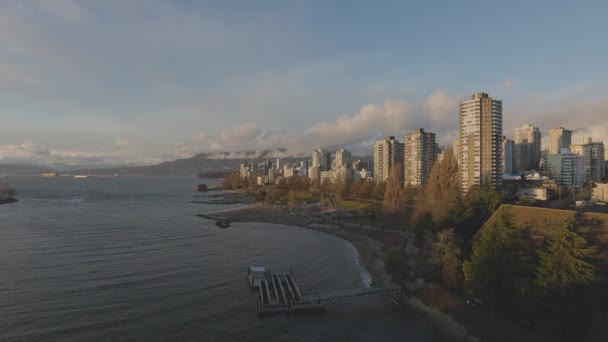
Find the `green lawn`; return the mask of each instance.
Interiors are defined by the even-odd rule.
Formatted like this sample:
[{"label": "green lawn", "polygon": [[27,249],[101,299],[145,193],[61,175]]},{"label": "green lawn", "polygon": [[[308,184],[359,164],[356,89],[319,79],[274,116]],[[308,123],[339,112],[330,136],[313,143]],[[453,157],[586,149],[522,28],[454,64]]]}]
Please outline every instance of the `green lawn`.
[{"label": "green lawn", "polygon": [[303,201],[308,202],[316,202],[319,200],[320,196],[317,194],[312,193],[308,191],[296,191],[295,190],[294,195],[295,200],[299,202]]},{"label": "green lawn", "polygon": [[364,201],[356,200],[343,200],[336,203],[341,207],[346,210],[357,210],[374,211],[376,212],[382,210],[382,203]]}]

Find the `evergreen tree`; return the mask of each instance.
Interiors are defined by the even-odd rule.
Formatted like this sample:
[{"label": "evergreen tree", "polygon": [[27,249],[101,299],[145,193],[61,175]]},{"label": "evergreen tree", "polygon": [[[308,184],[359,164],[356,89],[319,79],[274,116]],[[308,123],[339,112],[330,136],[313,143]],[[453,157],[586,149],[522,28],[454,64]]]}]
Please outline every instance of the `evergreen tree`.
[{"label": "evergreen tree", "polygon": [[464,282],[466,292],[469,296],[480,299],[495,308],[505,306],[517,297],[527,292],[529,285],[528,279],[531,268],[525,231],[515,226],[510,209],[504,208],[498,214],[497,221],[482,232],[478,240],[474,243],[471,259],[463,264]]},{"label": "evergreen tree", "polygon": [[536,282],[541,288],[548,289],[562,289],[568,287],[579,285],[587,285],[595,279],[595,268],[591,261],[595,253],[595,249],[590,247],[584,235],[579,232],[577,228],[577,223],[573,216],[558,226],[555,232],[549,239],[545,250],[539,252],[539,264]]},{"label": "evergreen tree", "polygon": [[452,203],[450,210],[450,222],[455,228],[458,235],[466,242],[477,233],[477,232],[497,209],[502,204],[503,198],[503,194],[495,190],[488,186],[470,190],[464,199],[457,197]]}]

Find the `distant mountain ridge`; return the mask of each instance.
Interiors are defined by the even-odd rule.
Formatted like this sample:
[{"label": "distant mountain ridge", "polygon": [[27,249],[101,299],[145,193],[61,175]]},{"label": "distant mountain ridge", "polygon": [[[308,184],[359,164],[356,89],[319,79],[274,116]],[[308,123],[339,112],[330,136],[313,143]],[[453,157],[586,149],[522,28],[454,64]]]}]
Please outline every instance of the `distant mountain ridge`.
[{"label": "distant mountain ridge", "polygon": [[[164,162],[155,165],[145,166],[99,169],[89,168],[76,171],[85,174],[108,175],[116,174],[121,175],[140,175],[163,176],[183,176],[203,174],[226,174],[238,171],[241,163],[252,160],[261,161],[269,159],[273,161],[277,158],[267,158],[255,153],[242,154],[250,156],[247,158],[234,158],[234,153],[222,153],[222,157],[216,153],[200,153],[190,158]],[[308,159],[305,157],[288,157],[286,158],[281,158],[281,163],[285,162],[290,163]]]},{"label": "distant mountain ridge", "polygon": [[[293,163],[311,159],[309,155],[295,156],[286,156],[286,150],[262,151],[222,152],[212,153],[201,153],[189,158],[163,162],[155,165],[143,166],[125,166],[109,167],[96,165],[91,167],[82,167],[78,169],[71,165],[62,164],[57,168],[38,166],[0,165],[0,175],[5,173],[10,176],[20,176],[39,175],[43,173],[56,172],[71,174],[85,174],[109,176],[113,175],[162,176],[195,176],[201,173],[209,177],[213,176],[221,177],[227,173],[238,172],[240,163],[253,160],[261,162],[267,160],[275,162],[278,157],[281,162],[281,167],[287,163]],[[358,159],[370,160],[372,157],[352,157]]]},{"label": "distant mountain ridge", "polygon": [[0,164],[0,176],[30,176],[39,175],[43,173],[56,172],[53,168],[42,166],[19,165],[9,164]]}]

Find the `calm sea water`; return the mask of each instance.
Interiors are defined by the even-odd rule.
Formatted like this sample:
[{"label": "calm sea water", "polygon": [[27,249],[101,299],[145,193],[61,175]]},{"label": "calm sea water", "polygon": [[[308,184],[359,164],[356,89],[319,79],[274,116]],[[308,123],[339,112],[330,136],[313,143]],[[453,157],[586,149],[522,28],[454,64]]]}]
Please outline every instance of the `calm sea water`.
[{"label": "calm sea water", "polygon": [[15,177],[9,181],[18,191],[19,203],[0,205],[0,341],[434,341],[434,335],[419,319],[395,309],[383,296],[364,297],[328,305],[325,313],[258,318],[255,313],[256,295],[247,287],[246,274],[248,265],[261,265],[277,270],[292,268],[303,292],[338,290],[362,286],[361,275],[352,246],[337,237],[301,228],[280,225],[239,223],[226,230],[218,229],[213,222],[194,216],[199,213],[228,209],[235,206],[204,205],[188,203],[202,195],[194,191],[200,180],[193,178],[122,177],[80,179]]}]

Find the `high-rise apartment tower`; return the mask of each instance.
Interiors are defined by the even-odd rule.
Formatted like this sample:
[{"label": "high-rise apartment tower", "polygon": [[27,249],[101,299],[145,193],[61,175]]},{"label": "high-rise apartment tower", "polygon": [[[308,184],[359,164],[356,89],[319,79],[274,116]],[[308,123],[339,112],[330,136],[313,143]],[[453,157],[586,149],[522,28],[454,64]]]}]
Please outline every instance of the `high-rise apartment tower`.
[{"label": "high-rise apartment tower", "polygon": [[388,136],[383,140],[379,140],[374,143],[374,180],[377,182],[385,182],[388,178],[390,170],[396,165],[403,166],[404,148],[404,144],[396,140],[394,136]]},{"label": "high-rise apartment tower", "polygon": [[460,104],[460,136],[461,186],[462,190],[465,194],[470,188],[485,185],[496,187],[501,183],[502,167],[502,101],[493,99],[487,93],[479,93],[472,95],[471,100],[465,101]]},{"label": "high-rise apartment tower", "polygon": [[435,133],[425,132],[422,128],[418,128],[411,133],[405,135],[404,140],[404,186],[410,184],[416,187],[420,187],[427,182],[429,176],[432,168],[437,158],[437,146],[435,142]]}]

